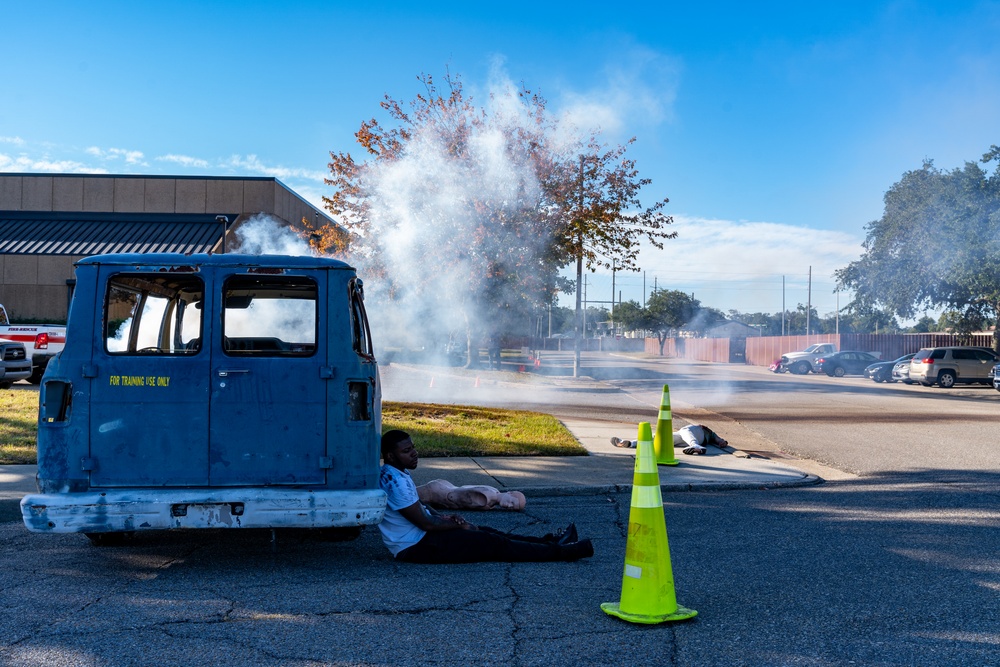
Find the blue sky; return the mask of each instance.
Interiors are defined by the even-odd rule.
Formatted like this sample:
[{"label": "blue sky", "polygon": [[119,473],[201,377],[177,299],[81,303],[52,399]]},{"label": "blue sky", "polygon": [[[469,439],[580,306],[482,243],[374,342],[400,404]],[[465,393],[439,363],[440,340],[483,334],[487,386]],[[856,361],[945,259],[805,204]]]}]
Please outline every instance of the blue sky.
[{"label": "blue sky", "polygon": [[[714,308],[777,312],[782,306],[782,275],[787,308],[806,301],[808,267],[813,273],[812,304],[824,315],[837,307],[831,272],[859,256],[866,223],[881,216],[883,193],[905,172],[932,158],[942,168],[960,167],[1000,141],[1000,2],[644,3],[497,3],[188,2],[150,3],[88,2],[3,3],[4,40],[0,43],[0,171],[275,176],[315,203],[329,190],[322,184],[330,151],[356,151],[353,135],[362,119],[381,116],[378,104],[384,94],[407,100],[419,91],[417,74],[459,73],[473,96],[484,96],[495,71],[543,92],[554,111],[599,120],[610,143],[638,137],[632,151],[642,175],[653,179],[643,199],[668,198],[679,239],[641,256],[646,285],[682,289]],[[615,285],[625,299],[643,300],[643,274],[618,274]],[[611,277],[600,273],[587,278],[589,299],[611,300]]]}]

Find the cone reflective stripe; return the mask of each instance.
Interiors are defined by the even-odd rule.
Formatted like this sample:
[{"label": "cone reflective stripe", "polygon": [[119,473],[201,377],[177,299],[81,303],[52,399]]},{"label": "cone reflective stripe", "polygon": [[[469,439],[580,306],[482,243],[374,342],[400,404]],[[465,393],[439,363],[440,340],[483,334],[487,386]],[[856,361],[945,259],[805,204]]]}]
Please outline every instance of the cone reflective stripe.
[{"label": "cone reflective stripe", "polygon": [[664,384],[660,410],[658,416],[653,447],[656,463],[660,465],[679,465],[675,456],[673,443],[672,416],[670,404],[669,386]]},{"label": "cone reflective stripe", "polygon": [[602,603],[601,608],[604,612],[630,622],[648,624],[689,619],[697,615],[696,611],[679,606],[676,601],[657,466],[653,456],[651,429],[648,422],[642,422],[639,427],[635,467],[629,519],[621,598],[619,603]]}]

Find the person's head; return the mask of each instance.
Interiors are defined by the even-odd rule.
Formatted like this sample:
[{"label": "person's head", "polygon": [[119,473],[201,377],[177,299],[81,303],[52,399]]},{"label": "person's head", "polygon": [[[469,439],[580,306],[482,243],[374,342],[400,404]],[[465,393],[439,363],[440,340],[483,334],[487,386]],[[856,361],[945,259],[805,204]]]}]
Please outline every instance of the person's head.
[{"label": "person's head", "polygon": [[417,468],[418,455],[409,434],[404,431],[394,429],[383,434],[381,441],[381,452],[383,461],[388,464],[401,470]]}]

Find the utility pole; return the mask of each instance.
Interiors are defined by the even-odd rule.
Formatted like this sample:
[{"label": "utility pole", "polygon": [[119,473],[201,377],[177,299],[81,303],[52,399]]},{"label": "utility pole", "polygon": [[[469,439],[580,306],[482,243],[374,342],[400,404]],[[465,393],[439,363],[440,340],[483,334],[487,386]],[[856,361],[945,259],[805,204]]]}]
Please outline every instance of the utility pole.
[{"label": "utility pole", "polygon": [[581,309],[582,287],[583,274],[582,270],[583,260],[583,222],[582,218],[584,206],[584,156],[580,155],[580,179],[578,232],[576,299],[574,351],[573,377],[580,377],[582,313]]},{"label": "utility pole", "polygon": [[615,295],[616,292],[615,287],[615,260],[613,257],[612,262],[612,288],[611,311],[611,315],[612,327],[616,325],[614,317]]},{"label": "utility pole", "polygon": [[642,304],[644,309],[646,306],[646,272],[644,269],[643,274],[643,300]]},{"label": "utility pole", "polygon": [[786,335],[785,326],[785,315],[786,311],[785,296],[785,277],[783,274],[782,279],[782,336]]},{"label": "utility pole", "polygon": [[806,333],[807,337],[807,344],[810,333],[811,301],[811,266],[809,266],[808,280],[807,303],[807,329]]}]

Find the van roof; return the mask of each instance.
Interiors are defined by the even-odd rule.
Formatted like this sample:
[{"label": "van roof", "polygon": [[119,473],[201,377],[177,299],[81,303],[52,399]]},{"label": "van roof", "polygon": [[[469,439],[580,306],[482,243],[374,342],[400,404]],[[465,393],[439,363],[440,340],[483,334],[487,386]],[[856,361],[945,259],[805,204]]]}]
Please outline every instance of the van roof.
[{"label": "van roof", "polygon": [[122,253],[92,256],[77,261],[75,265],[107,265],[140,267],[145,266],[161,267],[166,265],[189,266],[250,266],[313,269],[353,269],[343,261],[327,257],[279,255],[215,254],[146,253]]}]

